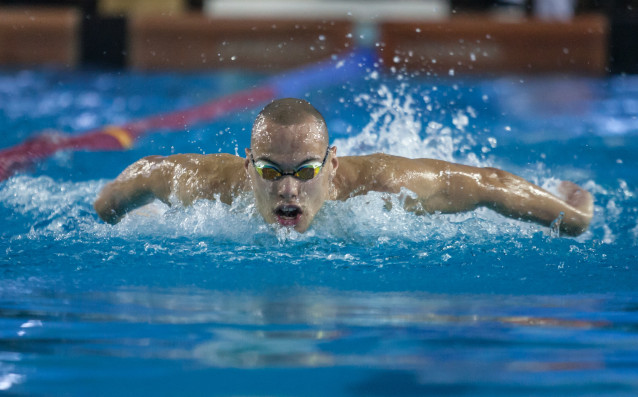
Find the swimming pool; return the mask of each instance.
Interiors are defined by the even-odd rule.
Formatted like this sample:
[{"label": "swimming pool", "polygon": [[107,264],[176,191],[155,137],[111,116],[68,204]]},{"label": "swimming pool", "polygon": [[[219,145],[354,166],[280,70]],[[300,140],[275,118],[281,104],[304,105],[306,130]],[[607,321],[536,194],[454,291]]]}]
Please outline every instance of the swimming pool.
[{"label": "swimming pool", "polygon": [[[545,228],[500,217],[486,209],[459,215],[414,216],[395,207],[385,209],[383,196],[373,194],[324,206],[310,231],[302,235],[265,225],[249,201],[230,206],[202,201],[189,208],[169,208],[157,203],[136,212],[114,227],[100,222],[91,207],[100,188],[130,163],[148,154],[243,152],[256,108],[181,132],[147,135],[132,151],[62,153],[0,184],[0,217],[3,225],[0,246],[0,390],[19,395],[275,395],[279,396],[476,395],[634,396],[638,391],[637,195],[638,175],[638,80],[635,76],[600,79],[557,77],[445,78],[374,72],[350,83],[311,91],[306,98],[325,114],[333,142],[341,155],[383,151],[410,157],[422,156],[507,169],[551,190],[561,178],[577,182],[595,194],[596,209],[590,231],[577,238],[555,237]],[[185,107],[260,83],[265,76],[226,72],[182,75],[37,70],[0,72],[0,147],[12,146],[45,127],[74,132]]]}]

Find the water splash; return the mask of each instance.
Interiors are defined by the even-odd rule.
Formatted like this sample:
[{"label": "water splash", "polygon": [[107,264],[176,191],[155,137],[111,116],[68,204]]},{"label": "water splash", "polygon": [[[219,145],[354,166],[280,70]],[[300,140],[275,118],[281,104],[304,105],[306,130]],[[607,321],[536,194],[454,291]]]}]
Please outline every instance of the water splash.
[{"label": "water splash", "polygon": [[[106,284],[143,285],[203,284],[215,288],[232,288],[288,282],[340,284],[347,281],[339,270],[359,272],[368,275],[369,288],[379,288],[384,280],[417,289],[456,291],[496,288],[500,291],[590,290],[592,273],[605,282],[598,289],[618,280],[608,275],[618,271],[630,271],[621,247],[635,240],[636,222],[614,213],[614,207],[628,208],[634,205],[623,189],[605,189],[592,183],[597,199],[596,214],[590,230],[577,238],[552,238],[549,229],[533,224],[506,218],[486,209],[458,214],[435,214],[420,216],[403,210],[402,205],[409,191],[394,194],[372,193],[347,200],[325,203],[308,232],[300,234],[290,229],[267,225],[255,209],[251,197],[243,197],[231,206],[215,201],[201,200],[188,207],[168,206],[157,202],[135,211],[115,226],[102,223],[92,209],[92,202],[106,181],[62,182],[46,177],[16,176],[0,185],[0,216],[4,225],[0,271],[9,280],[16,278],[30,287],[43,283],[37,280],[43,269],[47,271],[46,286],[65,280],[65,285],[78,278],[89,285],[94,279]],[[401,278],[418,268],[428,268],[417,279]],[[517,266],[522,256],[528,266]],[[632,275],[619,284],[632,283]],[[277,277],[266,277],[268,272],[277,272]]]},{"label": "water splash", "polygon": [[[181,267],[186,259],[199,258],[216,266],[253,261],[268,263],[283,261],[293,266],[302,265],[313,260],[330,260],[335,267],[361,266],[374,269],[390,266],[411,266],[409,262],[453,266],[468,260],[466,252],[489,252],[487,260],[500,261],[504,255],[525,255],[532,250],[556,265],[557,271],[569,272],[569,262],[560,268],[561,242],[551,242],[549,229],[507,218],[485,209],[454,215],[435,214],[420,216],[402,210],[402,201],[409,192],[393,195],[373,193],[343,202],[328,202],[319,213],[310,230],[303,234],[265,224],[249,198],[243,198],[231,206],[214,201],[200,201],[189,207],[172,206],[156,203],[136,211],[114,227],[100,222],[92,208],[92,203],[105,181],[71,182],[45,177],[22,176],[14,177],[0,185],[0,213],[8,225],[7,244],[2,246],[8,258],[24,257],[30,246],[42,247],[43,253],[72,258],[79,255],[86,262],[115,264],[127,254],[178,262]],[[499,166],[490,155],[502,142],[488,130],[477,131],[477,119],[485,116],[462,99],[469,94],[455,84],[448,87],[398,82],[391,84],[385,79],[372,78],[350,105],[363,109],[369,118],[360,133],[335,140],[341,154],[354,155],[380,151],[408,157],[427,157],[479,166]],[[629,240],[636,246],[638,225],[635,221],[635,189],[621,178],[615,186],[593,183],[587,175],[568,169],[560,177],[573,176],[595,195],[595,216],[589,231],[576,239],[567,239],[579,248],[570,252],[578,263],[586,263],[590,258],[601,259],[600,247],[615,247]],[[550,170],[543,158],[540,162],[522,165],[519,174],[553,192],[559,179],[553,177],[555,170]],[[404,258],[383,253],[404,250]],[[84,253],[62,252],[69,246],[70,250],[87,248]],[[361,249],[374,251],[372,258],[359,253]],[[77,265],[78,272],[88,267],[87,263]],[[483,92],[475,92],[476,98],[483,98]],[[90,96],[85,106],[92,105]]]},{"label": "water splash", "polygon": [[[212,241],[264,245],[283,245],[292,242],[306,243],[317,239],[329,241],[367,243],[374,240],[378,244],[399,239],[406,241],[422,241],[452,238],[460,233],[469,233],[476,237],[486,232],[490,234],[506,231],[520,233],[518,222],[507,220],[489,211],[477,211],[465,214],[420,216],[403,210],[403,201],[413,193],[405,190],[398,194],[372,193],[342,202],[327,202],[317,216],[309,233],[300,234],[287,228],[267,225],[259,215],[250,196],[241,197],[230,206],[217,201],[201,200],[188,207],[170,206],[156,202],[134,211],[114,226],[102,223],[93,210],[92,203],[105,181],[75,182],[57,182],[48,177],[17,176],[10,179],[0,189],[0,202],[13,213],[8,216],[14,223],[21,223],[21,232],[11,231],[13,239],[44,239],[69,240],[116,238],[146,238],[163,237],[176,239],[187,237]],[[531,226],[528,233],[534,233],[539,228]],[[147,249],[156,250],[160,248],[148,246]]]},{"label": "water splash", "polygon": [[[374,92],[357,95],[353,102],[363,108],[369,114],[370,120],[360,133],[349,138],[337,139],[333,142],[339,149],[341,155],[358,155],[381,152],[412,158],[431,158],[480,166],[490,166],[491,162],[486,155],[496,146],[495,138],[489,137],[488,143],[480,145],[472,134],[466,130],[470,124],[470,120],[477,117],[476,111],[469,105],[464,109],[443,109],[438,103],[436,107],[432,105],[432,99],[427,92],[421,93],[417,88],[406,83],[400,84],[394,89],[382,81]],[[435,116],[435,112],[441,113]]]},{"label": "water splash", "polygon": [[[480,242],[486,242],[497,236],[515,236],[519,238],[532,238],[537,232],[550,233],[540,226],[506,218],[486,209],[458,214],[444,214],[416,215],[403,209],[403,201],[413,193],[405,190],[398,194],[390,194],[373,192],[344,201],[326,202],[307,233],[301,235],[290,229],[267,225],[256,210],[251,195],[238,198],[231,207],[218,201],[201,200],[188,207],[170,206],[156,202],[132,212],[115,226],[102,223],[93,210],[92,203],[105,181],[72,182],[57,181],[45,176],[35,177],[22,175],[11,178],[0,186],[0,198],[8,224],[14,226],[7,232],[12,240],[32,239],[80,240],[86,238],[103,239],[124,238],[153,238],[164,237],[175,239],[187,237],[219,243],[228,242],[265,246],[273,244],[281,246],[291,243],[305,244],[318,240],[339,243],[354,242],[358,244],[379,246],[401,242],[449,241],[462,235]],[[583,186],[596,196],[596,213],[590,229],[578,241],[599,237],[606,244],[613,244],[621,233],[635,241],[629,226],[623,233],[616,229],[623,218],[623,208],[634,200],[635,194],[623,181],[619,181],[618,190],[605,189],[591,181]],[[543,178],[540,184],[547,190],[554,191],[559,180],[555,178]]]}]

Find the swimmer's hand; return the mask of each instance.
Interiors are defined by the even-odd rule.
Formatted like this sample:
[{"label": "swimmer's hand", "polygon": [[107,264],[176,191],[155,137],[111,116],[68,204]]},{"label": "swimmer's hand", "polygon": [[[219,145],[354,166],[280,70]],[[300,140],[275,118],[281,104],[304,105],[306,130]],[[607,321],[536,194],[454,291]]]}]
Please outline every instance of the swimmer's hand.
[{"label": "swimmer's hand", "polygon": [[593,215],[594,204],[592,195],[587,191],[574,183],[567,181],[562,181],[559,185],[557,190],[560,196],[569,206],[573,207],[576,213],[573,217],[573,224],[571,227],[570,234],[575,235],[583,233],[588,227]]},{"label": "swimmer's hand", "polygon": [[550,227],[559,233],[571,236],[578,236],[586,231],[592,218],[593,212],[593,199],[590,193],[570,181],[562,181],[558,187],[558,195],[554,195],[535,185],[507,172],[491,170],[487,180],[487,198],[484,202],[489,207],[506,216],[535,222]]}]

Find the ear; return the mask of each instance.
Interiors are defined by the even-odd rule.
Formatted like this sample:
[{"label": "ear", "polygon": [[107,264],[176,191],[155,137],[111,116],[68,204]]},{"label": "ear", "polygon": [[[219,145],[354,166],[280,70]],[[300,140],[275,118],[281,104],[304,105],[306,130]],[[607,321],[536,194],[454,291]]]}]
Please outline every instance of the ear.
[{"label": "ear", "polygon": [[336,155],[337,151],[337,147],[335,146],[334,146],[329,150],[332,152],[330,161],[331,161],[333,175],[335,173],[339,165],[339,163],[338,159]]},{"label": "ear", "polygon": [[244,164],[245,169],[248,170],[248,168],[250,165],[250,149],[246,148],[245,151],[246,158]]}]

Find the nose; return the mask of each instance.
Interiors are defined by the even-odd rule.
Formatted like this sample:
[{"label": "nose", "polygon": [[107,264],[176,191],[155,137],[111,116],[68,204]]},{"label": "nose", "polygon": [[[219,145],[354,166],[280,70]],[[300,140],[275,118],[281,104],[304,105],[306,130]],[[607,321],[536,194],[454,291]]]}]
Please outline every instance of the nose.
[{"label": "nose", "polygon": [[297,198],[299,193],[299,181],[291,176],[284,176],[279,182],[277,188],[278,195],[283,199],[288,200]]}]

